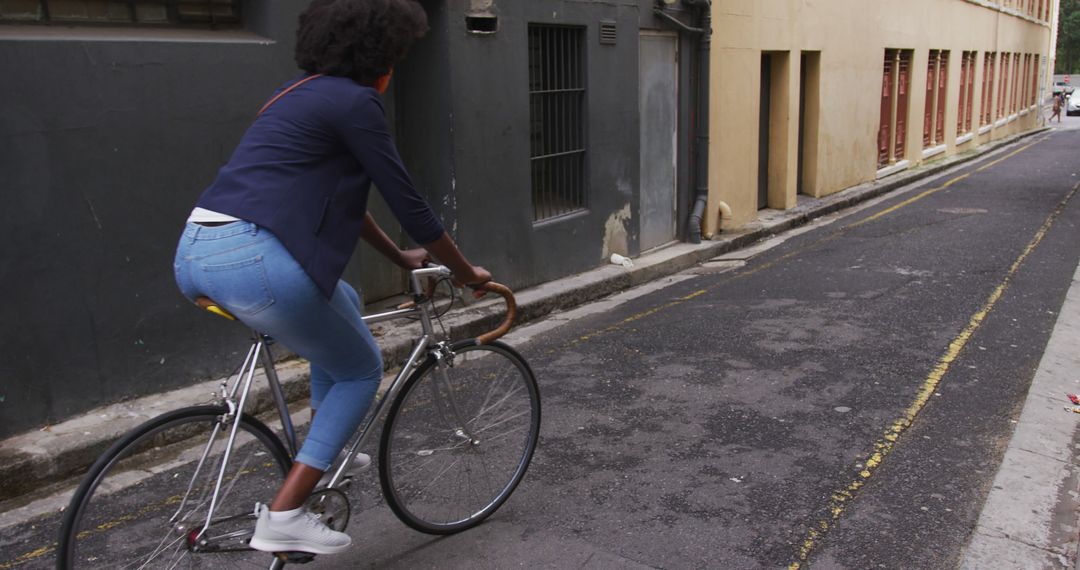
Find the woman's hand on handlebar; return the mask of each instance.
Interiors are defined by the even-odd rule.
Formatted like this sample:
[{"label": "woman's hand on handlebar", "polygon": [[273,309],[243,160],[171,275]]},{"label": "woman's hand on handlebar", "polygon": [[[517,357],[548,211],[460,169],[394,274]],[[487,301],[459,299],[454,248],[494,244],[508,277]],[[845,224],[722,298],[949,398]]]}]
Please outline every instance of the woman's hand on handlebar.
[{"label": "woman's hand on handlebar", "polygon": [[453,282],[455,286],[461,287],[465,285],[475,286],[483,284],[491,280],[491,274],[484,268],[470,264],[448,234],[444,232],[437,240],[422,245],[426,250],[431,253],[434,258],[447,267],[453,272]]},{"label": "woman's hand on handlebar", "polygon": [[426,262],[430,261],[430,256],[426,249],[420,248],[400,250],[399,258],[395,260],[396,264],[404,269],[409,270],[419,269],[425,267]]},{"label": "woman's hand on handlebar", "polygon": [[456,287],[470,286],[474,289],[473,295],[478,298],[484,295],[486,291],[476,288],[492,280],[492,274],[482,267],[469,265],[470,270],[469,274],[462,274],[466,272],[459,271],[454,273],[453,280]]}]

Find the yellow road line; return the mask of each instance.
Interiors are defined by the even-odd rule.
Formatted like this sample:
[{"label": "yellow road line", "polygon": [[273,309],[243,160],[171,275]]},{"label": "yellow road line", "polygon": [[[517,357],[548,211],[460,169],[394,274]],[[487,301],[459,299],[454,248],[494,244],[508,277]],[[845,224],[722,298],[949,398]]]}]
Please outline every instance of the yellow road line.
[{"label": "yellow road line", "polygon": [[[80,541],[98,534],[108,531],[166,507],[180,503],[183,499],[183,495],[173,495],[155,503],[145,506],[133,513],[122,515],[114,519],[99,524],[93,528],[80,531],[75,538]],[[58,541],[49,546],[39,548],[22,554],[7,562],[0,562],[0,570],[7,570],[54,552],[58,547]],[[244,470],[244,473],[251,473],[263,468],[273,468],[275,463],[265,463],[255,468]],[[230,482],[240,474],[229,478]]]},{"label": "yellow road line", "polygon": [[[160,502],[146,506],[132,514],[123,515],[113,520],[98,525],[93,529],[80,531],[76,536],[77,540],[82,540],[93,535],[101,533],[122,525],[163,507],[179,503],[182,498],[182,495],[174,495]],[[23,554],[8,562],[0,563],[0,570],[6,570],[51,553],[57,549],[59,543],[55,542],[52,545],[40,548]]]},{"label": "yellow road line", "polygon": [[939,186],[923,192],[913,197],[903,201],[877,213],[864,219],[846,226],[845,229],[849,229],[854,228],[878,219],[895,211],[901,208],[924,198],[948,187],[955,183],[965,179],[971,175],[971,172],[958,176]]},{"label": "yellow road line", "polygon": [[1006,160],[1043,141],[1047,137],[1043,137],[985,165],[965,174],[955,177],[942,185],[923,192],[858,222],[846,226],[845,229],[851,229],[873,221],[932,194],[945,189],[955,183],[968,178],[971,174],[981,172]]},{"label": "yellow road line", "polygon": [[[852,229],[881,218],[925,197],[933,194],[969,177],[974,172],[980,172],[1004,161],[1045,140],[1050,135],[1047,135],[973,171],[955,177],[939,186],[923,192],[916,196],[899,203],[867,218],[848,225],[827,236],[781,256],[773,260],[742,271],[713,285],[684,297],[660,306],[649,309],[626,318],[619,322],[604,328],[582,336],[569,342],[566,346],[573,346],[611,332],[618,331],[626,324],[679,305],[737,279],[744,278],[769,268],[798,255],[820,244],[833,239]],[[547,353],[554,353],[561,349],[553,349]]]},{"label": "yellow road line", "polygon": [[1006,160],[1035,145],[1040,143],[1050,137],[1049,133],[1028,144],[1019,149],[976,169],[975,172],[981,172],[994,166]]},{"label": "yellow road line", "polygon": [[57,543],[53,543],[51,546],[43,547],[30,552],[25,553],[8,562],[0,564],[0,570],[6,570],[44,556],[53,552],[57,548]]},{"label": "yellow road line", "polygon": [[796,560],[788,566],[789,570],[798,570],[823,538],[836,523],[856,496],[857,492],[865,485],[892,450],[902,434],[910,427],[936,390],[953,363],[1008,288],[1012,279],[1030,254],[1037,248],[1057,218],[1080,188],[1078,183],[1053,211],[1028,245],[1010,267],[1003,280],[994,290],[981,308],[970,319],[967,325],[951,343],[927,377],[913,402],[873,445],[873,452],[856,479],[844,488],[832,494],[828,507],[828,517],[820,520],[810,528],[800,547]]},{"label": "yellow road line", "polygon": [[588,334],[573,340],[568,344],[571,346],[591,339],[601,335],[621,329],[623,325],[636,321],[661,311],[681,304],[706,293],[714,287],[710,287],[695,292],[668,303],[636,314],[626,318],[615,324]]}]

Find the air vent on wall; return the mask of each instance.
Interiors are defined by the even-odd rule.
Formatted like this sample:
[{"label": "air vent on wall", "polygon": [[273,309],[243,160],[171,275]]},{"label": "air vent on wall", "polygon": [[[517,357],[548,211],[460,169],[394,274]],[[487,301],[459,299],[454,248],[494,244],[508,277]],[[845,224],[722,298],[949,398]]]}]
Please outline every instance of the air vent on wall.
[{"label": "air vent on wall", "polygon": [[600,27],[599,40],[601,45],[616,45],[617,31],[616,22],[606,20],[600,22]]},{"label": "air vent on wall", "polygon": [[468,33],[476,35],[489,35],[497,33],[498,29],[498,20],[497,16],[485,14],[466,16],[466,29]]}]

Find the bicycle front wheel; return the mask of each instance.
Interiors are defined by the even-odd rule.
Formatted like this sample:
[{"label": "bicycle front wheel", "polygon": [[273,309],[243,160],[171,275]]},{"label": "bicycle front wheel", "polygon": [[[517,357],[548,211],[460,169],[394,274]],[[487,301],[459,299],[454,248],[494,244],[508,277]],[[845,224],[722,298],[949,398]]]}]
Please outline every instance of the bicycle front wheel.
[{"label": "bicycle front wheel", "polygon": [[534,375],[524,359],[509,346],[498,342],[480,346],[472,339],[452,346],[453,358],[429,359],[408,379],[392,405],[381,438],[379,454],[380,479],[385,498],[395,514],[410,527],[431,534],[449,534],[471,528],[496,511],[504,503],[522,479],[536,447],[540,424],[540,395]]},{"label": "bicycle front wheel", "polygon": [[[280,441],[266,425],[247,415],[238,418],[239,429],[219,487],[217,483],[225,457],[225,450],[233,422],[223,422],[227,409],[223,406],[199,406],[172,411],[142,424],[117,442],[91,467],[73,497],[62,524],[58,552],[58,568],[81,568],[192,568],[267,567],[269,555],[251,550],[247,547],[255,522],[253,511],[256,501],[269,503],[292,463]],[[215,506],[210,525],[206,526],[211,502]]]}]

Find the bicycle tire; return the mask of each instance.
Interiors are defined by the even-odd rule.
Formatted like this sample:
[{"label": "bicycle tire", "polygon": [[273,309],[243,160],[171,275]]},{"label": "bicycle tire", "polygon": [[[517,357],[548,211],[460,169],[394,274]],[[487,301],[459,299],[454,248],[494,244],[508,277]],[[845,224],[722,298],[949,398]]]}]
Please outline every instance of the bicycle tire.
[{"label": "bicycle tire", "polygon": [[[240,416],[240,426],[215,510],[214,522],[205,536],[207,543],[198,548],[194,539],[206,522],[206,513],[231,426],[220,421],[227,411],[225,406],[206,405],[179,409],[152,419],[130,431],[107,450],[88,471],[74,495],[61,523],[56,566],[63,570],[75,568],[223,568],[230,564],[267,566],[269,555],[248,549],[247,542],[255,522],[253,511],[257,499],[268,503],[293,463],[278,437],[262,422],[246,414]],[[222,425],[215,435],[214,425]]]},{"label": "bicycle tire", "polygon": [[479,345],[473,339],[452,344],[453,362],[447,369],[447,378],[458,409],[467,422],[445,421],[448,393],[438,380],[436,359],[429,357],[409,378],[392,404],[384,426],[379,448],[379,475],[385,500],[398,518],[413,529],[430,534],[442,535],[455,533],[474,527],[501,507],[513,492],[524,476],[537,445],[541,418],[540,395],[535,376],[525,360],[514,350],[501,342]]}]

